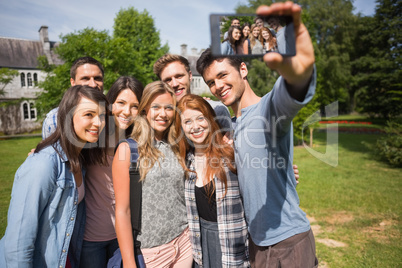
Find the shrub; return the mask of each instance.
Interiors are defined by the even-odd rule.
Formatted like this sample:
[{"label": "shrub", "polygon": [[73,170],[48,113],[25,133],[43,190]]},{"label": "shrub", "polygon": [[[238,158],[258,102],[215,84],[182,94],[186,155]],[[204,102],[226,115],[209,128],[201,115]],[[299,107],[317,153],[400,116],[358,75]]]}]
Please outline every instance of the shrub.
[{"label": "shrub", "polygon": [[388,121],[385,129],[386,135],[378,140],[376,146],[379,152],[380,157],[392,165],[398,167],[402,167],[402,118],[393,119]]}]

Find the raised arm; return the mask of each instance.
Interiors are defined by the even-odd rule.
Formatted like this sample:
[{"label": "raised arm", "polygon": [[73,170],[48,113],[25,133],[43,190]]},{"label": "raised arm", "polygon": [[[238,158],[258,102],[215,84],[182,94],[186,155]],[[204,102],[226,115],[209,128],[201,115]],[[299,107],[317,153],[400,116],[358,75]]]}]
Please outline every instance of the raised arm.
[{"label": "raised arm", "polygon": [[116,151],[112,166],[112,171],[113,183],[115,194],[115,214],[116,218],[115,227],[118,241],[123,261],[124,268],[132,267],[136,268],[134,252],[134,247],[132,233],[130,202],[130,181],[129,170],[131,162],[130,161],[130,149],[128,143],[121,143]]},{"label": "raised arm", "polygon": [[284,3],[275,3],[269,6],[260,6],[257,10],[257,15],[289,15],[293,17],[294,28],[295,32],[296,54],[294,57],[283,57],[277,53],[268,53],[263,58],[269,68],[276,70],[284,78],[287,83],[287,88],[290,96],[299,101],[303,101],[308,89],[313,72],[315,59],[313,47],[311,39],[307,29],[301,21],[301,7],[289,1]]}]

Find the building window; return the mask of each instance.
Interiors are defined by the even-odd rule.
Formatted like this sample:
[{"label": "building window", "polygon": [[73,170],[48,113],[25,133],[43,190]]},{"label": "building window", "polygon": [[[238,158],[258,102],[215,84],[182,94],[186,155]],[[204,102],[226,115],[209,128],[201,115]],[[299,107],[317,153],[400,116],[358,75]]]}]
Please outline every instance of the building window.
[{"label": "building window", "polygon": [[23,104],[23,116],[24,120],[29,120],[29,111],[28,104],[29,103],[25,102]]},{"label": "building window", "polygon": [[32,77],[31,73],[28,73],[27,76],[27,83],[28,87],[32,87]]},{"label": "building window", "polygon": [[26,120],[36,120],[37,118],[37,111],[36,109],[33,101],[29,102],[25,101],[22,103],[22,107],[23,119]]},{"label": "building window", "polygon": [[34,102],[30,102],[30,119],[32,120],[36,120],[36,109],[34,105]]},{"label": "building window", "polygon": [[21,87],[25,87],[26,86],[25,79],[25,74],[23,73],[20,74],[21,82]]},{"label": "building window", "polygon": [[34,73],[33,76],[33,80],[35,88],[36,87],[38,86],[38,77],[37,73]]}]

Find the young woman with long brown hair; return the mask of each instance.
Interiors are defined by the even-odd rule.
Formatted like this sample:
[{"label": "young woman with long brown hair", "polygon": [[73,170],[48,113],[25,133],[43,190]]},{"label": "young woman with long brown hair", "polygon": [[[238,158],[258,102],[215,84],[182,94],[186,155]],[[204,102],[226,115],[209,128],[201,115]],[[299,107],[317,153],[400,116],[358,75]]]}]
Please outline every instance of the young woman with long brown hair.
[{"label": "young woman with long brown hair", "polygon": [[37,145],[34,152],[25,161],[16,172],[8,214],[8,222],[5,235],[0,243],[0,267],[63,267],[67,265],[71,267],[79,267],[79,262],[85,223],[85,208],[83,200],[85,193],[84,183],[85,167],[92,164],[102,165],[106,164],[107,137],[101,136],[103,128],[107,125],[108,103],[102,92],[88,86],[73,86],[66,91],[60,104],[57,117],[58,124],[54,133]]}]

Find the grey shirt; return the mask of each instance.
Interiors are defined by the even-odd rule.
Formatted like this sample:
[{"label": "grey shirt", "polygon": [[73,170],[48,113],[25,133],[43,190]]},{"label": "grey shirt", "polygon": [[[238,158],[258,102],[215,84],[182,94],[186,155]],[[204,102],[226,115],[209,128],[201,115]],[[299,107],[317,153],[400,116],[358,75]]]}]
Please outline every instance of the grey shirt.
[{"label": "grey shirt", "polygon": [[184,181],[185,183],[184,171],[178,160],[172,150],[170,145],[165,142],[155,142],[155,147],[162,152],[164,156],[160,157],[147,174],[143,183],[142,190],[142,216],[141,233],[138,237],[138,240],[141,241],[141,248],[150,248],[162,245],[171,241],[182,233],[188,225],[184,193]]},{"label": "grey shirt", "polygon": [[252,49],[251,54],[264,54],[263,46],[259,40],[255,40],[255,44]]},{"label": "grey shirt", "polygon": [[214,110],[216,114],[215,120],[217,121],[223,131],[232,131],[232,126],[230,113],[228,109],[222,102],[218,101],[211,100],[207,100],[207,101],[211,106]]}]

